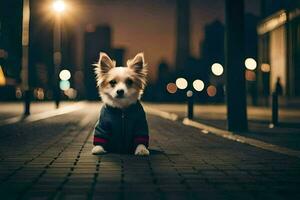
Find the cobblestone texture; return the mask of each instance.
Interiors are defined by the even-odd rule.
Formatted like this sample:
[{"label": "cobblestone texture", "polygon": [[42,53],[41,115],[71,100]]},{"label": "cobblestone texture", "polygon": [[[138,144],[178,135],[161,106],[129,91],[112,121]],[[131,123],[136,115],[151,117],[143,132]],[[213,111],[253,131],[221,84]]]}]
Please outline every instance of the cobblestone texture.
[{"label": "cobblestone texture", "polygon": [[25,124],[19,124],[0,127],[0,178],[1,182],[0,193],[1,199],[136,199],[266,199],[300,199],[300,160],[231,141],[211,135],[200,134],[199,130],[171,121],[148,115],[151,137],[150,143],[151,157],[138,157],[131,155],[108,154],[101,156],[94,156],[90,153],[92,146],[92,137],[91,133],[98,116],[98,105],[90,104],[83,110],[41,121]]}]

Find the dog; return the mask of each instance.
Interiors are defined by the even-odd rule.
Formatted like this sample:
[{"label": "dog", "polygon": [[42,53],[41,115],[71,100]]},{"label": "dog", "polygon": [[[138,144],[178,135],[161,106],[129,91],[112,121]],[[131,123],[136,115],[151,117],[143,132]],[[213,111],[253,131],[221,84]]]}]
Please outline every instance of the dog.
[{"label": "dog", "polygon": [[149,131],[146,116],[143,108],[139,100],[140,100],[146,85],[146,81],[147,71],[143,53],[138,53],[134,58],[127,61],[127,67],[116,67],[116,62],[109,57],[106,53],[101,52],[99,60],[97,64],[94,64],[96,77],[97,86],[99,90],[99,94],[104,104],[101,109],[100,117],[95,127],[92,154],[102,154],[107,152],[118,153],[128,153],[143,156],[149,155],[148,145],[149,143]]}]

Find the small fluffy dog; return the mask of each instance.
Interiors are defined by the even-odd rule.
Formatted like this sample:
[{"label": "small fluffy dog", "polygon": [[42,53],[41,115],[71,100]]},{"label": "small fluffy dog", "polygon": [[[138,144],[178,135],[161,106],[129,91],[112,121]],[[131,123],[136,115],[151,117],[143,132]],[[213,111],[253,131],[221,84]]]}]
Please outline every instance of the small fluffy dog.
[{"label": "small fluffy dog", "polygon": [[116,67],[116,62],[110,59],[110,57],[106,54],[101,52],[99,60],[97,64],[95,64],[95,72],[100,95],[104,104],[101,110],[100,117],[95,127],[94,134],[94,147],[91,152],[94,154],[102,154],[107,152],[124,153],[133,153],[136,155],[149,155],[149,150],[147,149],[149,141],[147,120],[142,106],[139,100],[142,94],[146,84],[146,79],[147,71],[143,53],[137,54],[134,58],[127,61],[127,67]]}]

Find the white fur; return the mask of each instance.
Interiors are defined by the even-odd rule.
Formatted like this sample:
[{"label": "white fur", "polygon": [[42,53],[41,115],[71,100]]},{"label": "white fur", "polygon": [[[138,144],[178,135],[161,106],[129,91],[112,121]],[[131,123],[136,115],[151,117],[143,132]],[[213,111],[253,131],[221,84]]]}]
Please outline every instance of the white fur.
[{"label": "white fur", "polygon": [[102,146],[100,145],[96,145],[98,146],[94,146],[92,150],[92,154],[96,155],[97,154],[102,154],[106,153],[106,152]]},{"label": "white fur", "polygon": [[147,149],[145,145],[141,144],[139,144],[136,149],[135,151],[135,155],[144,156],[148,156],[150,153],[148,149]]},{"label": "white fur", "polygon": [[[116,68],[112,68],[109,72],[110,76],[114,77],[118,77],[121,81],[117,83],[115,87],[113,88],[100,88],[100,91],[99,91],[102,101],[107,104],[113,107],[124,108],[125,108],[134,103],[139,99],[141,95],[141,91],[139,91],[134,88],[127,88],[126,84],[124,83],[127,78],[130,77],[134,76],[134,72],[130,69],[127,67],[114,67]],[[124,89],[124,98],[116,98],[117,94],[116,91],[120,89]]]},{"label": "white fur", "polygon": [[[97,85],[99,89],[99,94],[103,102],[113,107],[117,107],[123,109],[136,102],[141,96],[143,92],[146,82],[146,75],[147,71],[143,53],[137,54],[134,58],[127,61],[127,67],[116,67],[115,61],[111,60],[108,55],[104,53],[100,53],[100,57],[98,63],[93,66],[96,66],[95,70],[97,81]],[[140,88],[134,87],[127,87],[125,82],[127,78],[134,79],[139,81],[141,86]],[[108,86],[104,87],[102,85],[103,81],[111,80],[116,79],[118,80],[117,84],[113,87]],[[117,90],[121,90],[120,89],[124,90],[124,98],[117,98]]]}]

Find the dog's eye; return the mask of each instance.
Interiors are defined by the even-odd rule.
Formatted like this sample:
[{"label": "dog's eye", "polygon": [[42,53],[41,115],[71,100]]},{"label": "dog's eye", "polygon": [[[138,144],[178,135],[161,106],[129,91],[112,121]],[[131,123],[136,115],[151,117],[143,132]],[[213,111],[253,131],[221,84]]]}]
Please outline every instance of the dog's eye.
[{"label": "dog's eye", "polygon": [[133,80],[129,79],[126,80],[126,85],[131,86],[133,84]]},{"label": "dog's eye", "polygon": [[116,81],[115,80],[111,80],[110,82],[109,80],[109,84],[113,87],[116,85]]}]

